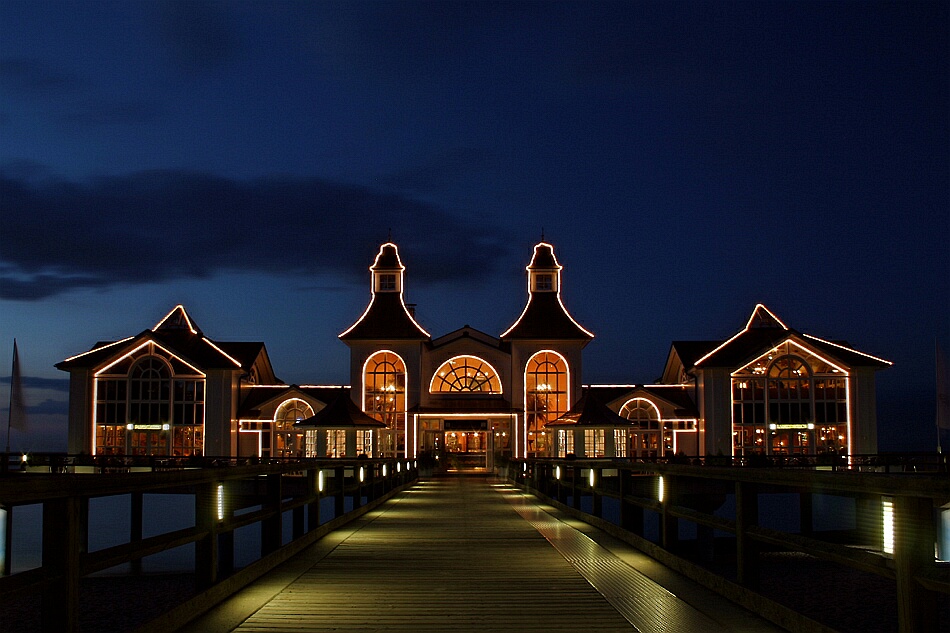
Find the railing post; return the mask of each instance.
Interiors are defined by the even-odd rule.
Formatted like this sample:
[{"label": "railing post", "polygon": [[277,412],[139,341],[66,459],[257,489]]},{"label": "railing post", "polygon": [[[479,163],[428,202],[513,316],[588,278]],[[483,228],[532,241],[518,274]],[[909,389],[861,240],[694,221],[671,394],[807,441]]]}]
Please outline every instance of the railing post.
[{"label": "railing post", "polygon": [[218,512],[218,495],[223,493],[223,483],[210,482],[198,486],[195,493],[195,519],[197,528],[208,532],[195,543],[195,584],[198,591],[209,588],[217,581],[218,565],[218,543],[217,534]]},{"label": "railing post", "polygon": [[660,501],[661,507],[661,546],[668,551],[674,550],[678,543],[678,519],[669,513],[669,507],[672,502],[676,488],[675,483],[672,477],[668,475],[661,475],[663,493],[663,497]]},{"label": "railing post", "polygon": [[345,511],[345,494],[346,490],[345,481],[345,469],[342,467],[338,467],[334,469],[334,483],[336,487],[334,498],[334,518],[337,518],[343,515]]},{"label": "railing post", "polygon": [[918,583],[915,577],[933,565],[935,534],[933,522],[933,502],[928,498],[899,496],[894,498],[894,563],[896,574],[899,630],[903,633],[922,633],[938,630],[937,594]]},{"label": "railing post", "polygon": [[758,549],[755,543],[748,537],[747,528],[758,524],[758,496],[755,484],[740,482],[736,482],[735,487],[736,523],[736,553],[737,579],[740,585],[755,589],[758,584]]},{"label": "railing post", "polygon": [[320,519],[320,501],[322,497],[322,493],[319,489],[319,469],[311,469],[307,471],[307,482],[310,501],[307,505],[307,524],[308,532],[314,530],[319,527]]},{"label": "railing post", "polygon": [[2,506],[0,510],[2,514],[3,526],[3,541],[0,545],[0,576],[9,576],[12,572],[12,540],[13,518],[13,506]]},{"label": "railing post", "polygon": [[622,469],[619,473],[620,520],[620,526],[624,529],[640,536],[643,536],[643,509],[635,504],[627,502],[625,498],[635,489],[633,485],[633,476],[630,471]]},{"label": "railing post", "polygon": [[596,469],[592,468],[591,471],[593,474],[593,485],[591,485],[592,503],[592,512],[593,516],[600,518],[602,517],[602,508],[603,496],[601,491],[603,485],[602,476],[603,470],[599,468]]},{"label": "railing post", "polygon": [[[130,543],[134,546],[143,540],[143,493],[139,492],[134,492],[130,494]],[[130,563],[132,574],[137,575],[141,574],[142,568],[142,558],[136,557]]]},{"label": "railing post", "polygon": [[[217,538],[218,558],[218,579],[222,579],[231,575],[234,571],[234,529],[221,529],[220,526]],[[233,519],[234,513],[233,508],[226,508],[224,521],[228,522]]]},{"label": "railing post", "polygon": [[571,471],[570,482],[572,500],[571,507],[579,511],[581,507],[581,495],[579,494],[578,479],[581,470],[575,466],[571,466]]},{"label": "railing post", "polygon": [[282,543],[282,473],[266,474],[266,495],[264,507],[274,511],[273,515],[261,521],[261,557],[279,549]]},{"label": "railing post", "polygon": [[81,499],[74,497],[66,497],[43,502],[42,549],[42,563],[46,581],[42,596],[42,628],[45,633],[73,632],[78,630],[80,565],[82,524]]}]

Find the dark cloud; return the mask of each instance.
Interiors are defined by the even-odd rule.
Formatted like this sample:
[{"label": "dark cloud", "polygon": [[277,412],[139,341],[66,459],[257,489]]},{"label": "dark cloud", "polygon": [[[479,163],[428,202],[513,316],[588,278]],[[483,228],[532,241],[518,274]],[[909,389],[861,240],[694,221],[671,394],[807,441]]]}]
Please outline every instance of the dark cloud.
[{"label": "dark cloud", "polygon": [[213,68],[231,61],[239,54],[241,46],[239,36],[225,3],[199,0],[168,0],[158,4],[160,32],[167,47],[174,59],[183,70],[193,71]]},{"label": "dark cloud", "polygon": [[43,60],[29,57],[5,57],[0,59],[0,88],[6,91],[32,95],[46,95],[52,93],[72,92],[80,86],[80,82],[76,76]]},{"label": "dark cloud", "polygon": [[[22,376],[21,379],[24,389],[30,390],[34,390],[38,389],[68,392],[69,388],[69,378],[60,379],[26,376]],[[0,377],[0,384],[5,384],[9,385],[12,378],[8,375]]]},{"label": "dark cloud", "polygon": [[412,254],[414,279],[440,281],[484,274],[484,268],[442,266],[439,262],[458,260],[460,253],[478,253],[478,260],[491,262],[504,252],[504,236],[432,206],[405,197],[319,179],[271,178],[245,182],[198,172],[150,171],[80,183],[50,179],[28,182],[0,170],[0,193],[6,222],[0,260],[0,299],[36,300],[75,289],[209,277],[225,270],[302,276],[327,272],[349,276],[365,271],[366,261],[393,228],[393,237]]}]

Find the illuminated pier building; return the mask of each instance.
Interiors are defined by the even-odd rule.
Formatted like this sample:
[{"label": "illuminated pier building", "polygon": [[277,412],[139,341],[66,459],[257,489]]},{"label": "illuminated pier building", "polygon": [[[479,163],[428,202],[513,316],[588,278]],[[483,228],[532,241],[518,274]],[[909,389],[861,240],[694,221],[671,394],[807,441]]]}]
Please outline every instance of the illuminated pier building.
[{"label": "illuminated pier building", "polygon": [[405,270],[395,244],[383,243],[371,268],[371,297],[365,312],[339,337],[350,349],[350,387],[280,384],[262,342],[221,342],[208,338],[180,305],[149,329],[121,341],[97,343],[92,349],[56,365],[70,374],[69,452],[94,454],[254,456],[264,457],[432,455],[447,467],[463,470],[489,468],[507,456],[560,456],[634,458],[670,455],[731,455],[857,454],[877,452],[875,372],[892,364],[836,341],[828,341],[791,329],[763,305],[756,306],[744,327],[727,341],[674,341],[657,385],[583,385],[582,351],[594,336],[571,316],[561,299],[561,269],[550,243],[538,243],[527,267],[527,302],[520,316],[497,337],[467,326],[433,339],[404,300]]}]

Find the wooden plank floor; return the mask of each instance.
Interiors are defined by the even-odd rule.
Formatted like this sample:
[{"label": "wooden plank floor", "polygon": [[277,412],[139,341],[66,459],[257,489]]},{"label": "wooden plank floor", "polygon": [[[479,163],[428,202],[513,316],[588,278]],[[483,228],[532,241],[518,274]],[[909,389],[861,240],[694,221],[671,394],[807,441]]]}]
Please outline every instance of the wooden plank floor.
[{"label": "wooden plank floor", "polygon": [[[238,626],[239,632],[404,631],[584,631],[715,631],[738,630],[715,621],[645,577],[582,533],[542,510],[535,501],[503,483],[484,477],[452,477],[426,480],[397,496],[337,543],[335,547]],[[771,628],[751,626],[743,619],[742,631],[767,631]]]}]

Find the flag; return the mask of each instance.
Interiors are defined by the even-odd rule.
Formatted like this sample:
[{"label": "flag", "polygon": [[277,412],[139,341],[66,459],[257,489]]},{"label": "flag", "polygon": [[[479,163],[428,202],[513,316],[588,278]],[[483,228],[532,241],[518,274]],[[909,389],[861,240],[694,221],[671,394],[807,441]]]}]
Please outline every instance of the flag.
[{"label": "flag", "polygon": [[13,362],[11,378],[10,404],[9,413],[9,427],[15,429],[22,431],[26,431],[26,409],[23,392],[21,372],[19,362],[16,340],[14,338],[13,357]]}]

